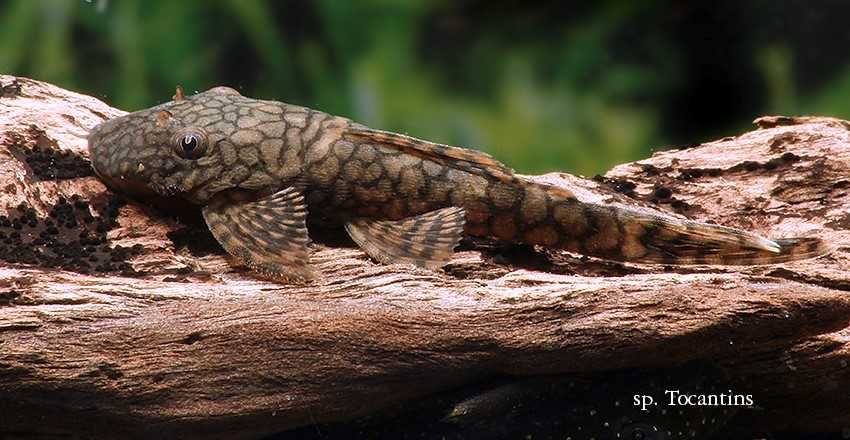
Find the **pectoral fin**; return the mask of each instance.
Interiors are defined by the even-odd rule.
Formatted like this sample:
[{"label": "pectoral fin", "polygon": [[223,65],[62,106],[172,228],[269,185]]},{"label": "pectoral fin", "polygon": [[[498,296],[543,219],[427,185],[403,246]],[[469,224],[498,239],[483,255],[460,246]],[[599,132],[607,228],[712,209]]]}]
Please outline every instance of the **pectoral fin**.
[{"label": "pectoral fin", "polygon": [[294,188],[287,188],[267,197],[255,201],[247,200],[241,193],[222,193],[216,196],[203,209],[203,215],[210,230],[218,241],[227,252],[255,271],[272,278],[293,281],[303,281],[313,278],[314,274],[309,265],[309,238],[306,225],[306,206],[302,195]]},{"label": "pectoral fin", "polygon": [[366,219],[357,219],[346,224],[346,228],[352,238],[369,256],[382,263],[406,263],[428,268],[440,267],[448,262],[462,236],[465,222],[465,212],[463,208],[452,207],[433,211],[413,217],[397,221]]}]

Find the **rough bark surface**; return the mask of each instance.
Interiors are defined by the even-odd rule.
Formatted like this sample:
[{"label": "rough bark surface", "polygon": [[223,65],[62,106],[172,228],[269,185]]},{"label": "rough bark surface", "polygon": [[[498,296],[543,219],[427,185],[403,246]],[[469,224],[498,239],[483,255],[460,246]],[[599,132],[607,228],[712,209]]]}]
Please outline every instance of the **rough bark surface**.
[{"label": "rough bark surface", "polygon": [[[344,420],[494,375],[530,375],[593,372],[636,367],[671,367],[695,360],[713,361],[753,389],[761,411],[755,423],[802,431],[840,430],[850,425],[850,272],[850,122],[827,118],[758,118],[755,132],[658,154],[648,159],[619,166],[592,181],[555,173],[533,178],[568,187],[582,198],[651,206],[693,218],[756,231],[772,237],[818,235],[836,245],[827,257],[773,266],[734,268],[712,267],[674,268],[602,262],[559,252],[469,243],[442,272],[375,264],[354,247],[318,245],[312,260],[324,276],[311,286],[286,286],[258,280],[242,269],[231,267],[202,226],[186,224],[136,202],[109,204],[112,194],[77,162],[85,159],[85,132],[96,123],[123,113],[97,100],[29,79],[0,75],[0,214],[26,220],[20,229],[2,226],[0,272],[0,435],[51,434],[252,438],[307,424]],[[89,251],[61,251],[46,268],[22,249],[42,249],[34,241],[62,199],[81,203],[79,225],[60,225],[59,237],[71,237],[92,215],[108,241],[94,246],[91,266],[80,265]],[[55,172],[64,165],[79,172]],[[19,238],[3,242],[17,229]]]}]

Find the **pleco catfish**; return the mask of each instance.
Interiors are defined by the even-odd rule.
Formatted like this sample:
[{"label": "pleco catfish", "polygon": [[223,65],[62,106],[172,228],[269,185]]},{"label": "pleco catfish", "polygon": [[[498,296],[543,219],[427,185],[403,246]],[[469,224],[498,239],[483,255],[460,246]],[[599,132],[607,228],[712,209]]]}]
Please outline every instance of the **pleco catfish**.
[{"label": "pleco catfish", "polygon": [[381,263],[408,263],[430,269],[446,264],[463,234],[492,237],[501,241],[540,245],[612,260],[643,263],[752,265],[777,263],[825,254],[827,246],[817,238],[790,238],[771,240],[740,230],[635,209],[580,202],[569,190],[529,181],[483,152],[438,144],[395,133],[372,129],[350,120],[295,105],[248,98],[228,87],[219,87],[187,97],[180,88],[170,102],[104,122],[94,128],[89,137],[90,158],[97,174],[113,189],[139,195],[180,198],[202,207],[203,216],[211,232],[229,254],[265,276],[283,280],[304,280],[316,276],[310,266],[306,212],[343,224],[353,240],[370,256]]}]

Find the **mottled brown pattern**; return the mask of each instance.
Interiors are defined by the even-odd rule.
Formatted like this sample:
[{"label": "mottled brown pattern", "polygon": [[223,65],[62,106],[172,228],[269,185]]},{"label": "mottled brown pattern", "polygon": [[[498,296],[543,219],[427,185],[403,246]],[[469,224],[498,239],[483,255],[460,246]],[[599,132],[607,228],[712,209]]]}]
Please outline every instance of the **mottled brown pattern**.
[{"label": "mottled brown pattern", "polygon": [[446,262],[459,237],[453,231],[464,225],[467,234],[559,248],[612,260],[670,264],[767,264],[821,255],[827,247],[817,239],[788,239],[771,241],[743,231],[636,210],[581,202],[565,189],[527,181],[485,153],[433,143],[398,134],[371,129],[354,122],[303,107],[243,97],[231,88],[219,87],[190,97],[177,93],[173,101],[103,123],[94,129],[88,141],[94,169],[111,187],[128,192],[181,198],[204,207],[208,225],[225,248],[250,266],[277,277],[307,273],[306,230],[301,223],[283,225],[289,218],[303,214],[301,199],[318,219],[345,224],[357,243],[375,259],[385,262],[399,261],[430,267]]}]

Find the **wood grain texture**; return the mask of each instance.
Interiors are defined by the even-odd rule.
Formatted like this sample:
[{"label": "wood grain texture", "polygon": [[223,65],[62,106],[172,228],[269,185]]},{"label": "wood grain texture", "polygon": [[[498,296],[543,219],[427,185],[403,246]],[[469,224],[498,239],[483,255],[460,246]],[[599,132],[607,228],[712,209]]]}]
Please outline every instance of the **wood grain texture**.
[{"label": "wood grain texture", "polygon": [[[527,249],[507,253],[486,243],[460,251],[442,272],[374,263],[356,248],[317,245],[311,260],[322,276],[310,286],[288,286],[259,280],[243,269],[230,267],[221,249],[193,250],[193,246],[212,239],[205,230],[190,240],[175,240],[186,225],[141,203],[129,202],[117,212],[117,225],[108,231],[109,244],[143,249],[129,260],[134,273],[78,272],[0,261],[0,435],[66,434],[224,438],[254,438],[307,424],[343,420],[498,374],[530,375],[604,371],[624,368],[677,366],[692,360],[714,361],[756,390],[762,411],[755,423],[802,431],[838,430],[850,425],[850,344],[850,297],[850,123],[833,118],[759,118],[756,131],[690,148],[659,153],[646,160],[619,166],[594,181],[553,173],[533,179],[564,187],[581,199],[667,210],[776,237],[813,234],[829,240],[837,250],[827,257],[772,266],[729,268],[706,266],[685,269],[603,262],[554,251],[534,252]],[[61,149],[85,155],[85,130],[100,121],[123,113],[97,100],[20,77],[21,93],[0,98],[0,215],[25,201],[42,217],[59,198],[76,194],[94,206],[112,197],[95,176],[44,180],[28,165],[20,151],[46,137]],[[8,84],[16,78],[0,75],[0,83]]]}]

